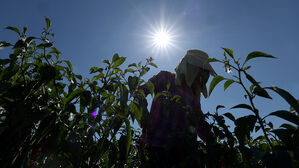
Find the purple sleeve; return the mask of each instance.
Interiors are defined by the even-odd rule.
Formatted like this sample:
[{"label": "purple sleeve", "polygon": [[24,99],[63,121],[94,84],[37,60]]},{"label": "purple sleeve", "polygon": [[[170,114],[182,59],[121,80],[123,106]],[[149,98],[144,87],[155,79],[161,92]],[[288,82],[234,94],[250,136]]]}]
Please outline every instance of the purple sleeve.
[{"label": "purple sleeve", "polygon": [[[148,81],[152,83],[154,85],[154,89],[155,93],[159,92],[163,90],[166,90],[167,83],[169,80],[170,73],[166,71],[160,71],[156,76],[155,74],[152,78],[151,77]],[[140,90],[140,89],[144,91],[145,95],[147,95],[151,92],[150,91],[147,85],[147,84],[145,84],[138,87],[138,90]]]}]

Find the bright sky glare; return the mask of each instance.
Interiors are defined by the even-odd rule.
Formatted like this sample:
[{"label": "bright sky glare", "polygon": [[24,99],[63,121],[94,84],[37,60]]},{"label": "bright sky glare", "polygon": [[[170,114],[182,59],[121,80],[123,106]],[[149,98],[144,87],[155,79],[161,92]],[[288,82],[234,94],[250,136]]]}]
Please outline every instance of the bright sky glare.
[{"label": "bright sky glare", "polygon": [[155,45],[160,48],[168,47],[170,42],[170,36],[168,32],[161,30],[158,32],[156,32],[153,38],[155,39],[153,39],[154,41],[154,45]]},{"label": "bright sky glare", "polygon": [[178,42],[178,38],[179,34],[178,32],[178,28],[174,29],[174,24],[166,23],[163,18],[160,18],[156,19],[160,22],[159,27],[152,23],[148,23],[150,28],[151,29],[147,29],[144,36],[142,36],[146,38],[143,40],[147,40],[150,41],[146,44],[148,48],[154,52],[154,57],[168,56],[172,53],[170,51],[176,50],[179,48],[177,44]]}]

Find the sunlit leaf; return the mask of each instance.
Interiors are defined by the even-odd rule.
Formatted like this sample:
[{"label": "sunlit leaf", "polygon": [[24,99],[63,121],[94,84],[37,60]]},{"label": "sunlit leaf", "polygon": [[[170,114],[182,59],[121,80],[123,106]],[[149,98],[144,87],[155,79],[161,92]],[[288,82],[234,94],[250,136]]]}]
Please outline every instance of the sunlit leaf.
[{"label": "sunlit leaf", "polygon": [[151,95],[153,96],[154,92],[154,86],[152,82],[148,81],[146,84],[149,90]]},{"label": "sunlit leaf", "polygon": [[114,54],[112,61],[112,63],[113,63],[119,59],[120,58],[118,54],[116,54],[118,53]]},{"label": "sunlit leaf", "polygon": [[19,29],[15,27],[9,26],[8,26],[5,28],[13,31],[19,34],[20,36],[21,34],[21,33]]},{"label": "sunlit leaf", "polygon": [[155,63],[151,62],[148,64],[156,68],[158,68],[158,67]]},{"label": "sunlit leaf", "polygon": [[70,61],[66,60],[65,61],[70,69],[72,71],[73,71],[73,67]]},{"label": "sunlit leaf", "polygon": [[133,67],[137,67],[136,63],[131,63],[133,64],[129,64],[128,67],[135,66]]},{"label": "sunlit leaf", "polygon": [[46,25],[47,29],[50,28],[51,24],[51,22],[49,18],[45,17]]},{"label": "sunlit leaf", "polygon": [[110,65],[110,64],[109,60],[104,59],[102,62],[108,64],[106,65]]},{"label": "sunlit leaf", "polygon": [[114,68],[116,68],[122,64],[126,59],[126,57],[120,57],[120,58],[116,60],[112,66]]},{"label": "sunlit leaf", "polygon": [[52,50],[48,53],[54,53],[58,55],[62,53],[56,48],[55,47],[51,47]]},{"label": "sunlit leaf", "polygon": [[225,49],[225,51],[230,57],[234,59],[233,52],[231,49],[226,48],[222,48],[224,51]]},{"label": "sunlit leaf", "polygon": [[128,83],[130,91],[135,91],[136,88],[139,81],[139,78],[135,76],[129,76],[128,79]]}]

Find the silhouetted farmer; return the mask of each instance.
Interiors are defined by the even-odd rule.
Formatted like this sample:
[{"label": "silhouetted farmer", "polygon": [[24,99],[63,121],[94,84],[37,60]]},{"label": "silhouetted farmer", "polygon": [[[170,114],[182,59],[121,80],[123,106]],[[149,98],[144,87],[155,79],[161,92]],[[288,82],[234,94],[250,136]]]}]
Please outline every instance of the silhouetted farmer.
[{"label": "silhouetted farmer", "polygon": [[[150,167],[163,167],[196,166],[198,159],[191,157],[196,156],[196,133],[204,142],[214,142],[214,139],[209,127],[201,110],[200,99],[201,93],[207,98],[207,94],[206,83],[211,75],[215,76],[216,74],[212,67],[208,62],[208,56],[205,52],[198,50],[189,50],[176,68],[175,67],[176,74],[166,71],[162,71],[148,80],[154,85],[154,90],[155,94],[162,93],[158,98],[153,100],[149,116],[149,120],[140,126],[143,128],[140,140],[140,146],[144,147],[149,151]],[[147,96],[150,92],[148,86],[146,84],[139,87]]]}]

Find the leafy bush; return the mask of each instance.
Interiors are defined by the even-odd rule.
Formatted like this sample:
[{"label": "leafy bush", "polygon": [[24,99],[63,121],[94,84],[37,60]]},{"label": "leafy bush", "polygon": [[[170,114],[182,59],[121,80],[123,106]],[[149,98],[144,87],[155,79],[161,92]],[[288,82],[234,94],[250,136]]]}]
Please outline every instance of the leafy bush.
[{"label": "leafy bush", "polygon": [[[80,75],[73,72],[72,64],[68,61],[59,59],[61,52],[55,48],[51,39],[54,35],[51,30],[51,21],[46,17],[46,25],[40,37],[27,36],[26,27],[21,31],[14,27],[6,27],[18,34],[19,38],[15,44],[4,41],[0,42],[0,47],[11,47],[12,51],[8,58],[0,59],[0,166],[5,167],[141,167],[148,167],[148,160],[147,151],[139,149],[136,145],[139,137],[138,129],[132,127],[130,123],[137,121],[140,126],[148,119],[147,103],[144,94],[138,94],[138,98],[133,98],[134,93],[138,87],[146,82],[142,78],[152,67],[156,67],[151,58],[147,59],[145,65],[140,62],[131,64],[126,68],[120,68],[127,58],[115,54],[111,60],[103,60],[105,67],[92,67],[89,72],[93,75],[91,79],[84,78]],[[224,60],[210,59],[211,62],[221,62],[229,72],[232,68],[239,73],[231,79],[217,76],[212,80],[209,90],[210,94],[218,83],[225,80],[224,87],[225,89],[233,83],[239,84],[245,92],[249,104],[240,104],[231,108],[243,108],[251,110],[253,114],[236,119],[230,112],[219,116],[218,110],[225,107],[218,105],[214,114],[205,114],[215,121],[210,125],[218,141],[218,145],[209,145],[197,140],[194,150],[202,167],[298,167],[299,155],[299,129],[299,106],[297,101],[286,91],[277,87],[262,87],[247,71],[251,66],[245,66],[250,59],[258,57],[268,57],[273,58],[273,56],[260,52],[251,52],[242,65],[230,49],[224,48]],[[281,125],[279,129],[273,129],[273,123],[265,121],[267,117],[261,118],[258,108],[254,105],[254,99],[258,96],[270,99],[269,90],[276,92],[286,100],[292,108],[288,110],[281,110],[268,114],[284,119],[289,122]],[[225,123],[224,116],[233,121],[236,126],[232,133]],[[263,135],[253,139],[252,135],[261,128]],[[244,83],[244,77],[253,84],[247,88]],[[153,87],[149,87],[153,96]]]}]

